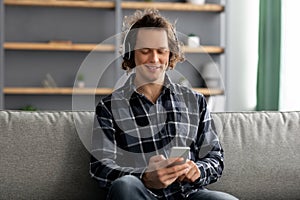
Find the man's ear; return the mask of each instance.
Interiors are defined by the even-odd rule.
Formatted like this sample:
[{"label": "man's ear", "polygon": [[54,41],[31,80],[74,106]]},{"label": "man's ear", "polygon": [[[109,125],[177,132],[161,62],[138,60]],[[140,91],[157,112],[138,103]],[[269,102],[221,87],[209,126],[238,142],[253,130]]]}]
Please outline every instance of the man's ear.
[{"label": "man's ear", "polygon": [[170,51],[169,56],[168,63],[168,67],[169,69],[173,69],[173,67],[170,67],[171,59],[173,55],[172,51],[171,53]]},{"label": "man's ear", "polygon": [[169,63],[170,63],[173,53],[170,51],[169,56]]}]

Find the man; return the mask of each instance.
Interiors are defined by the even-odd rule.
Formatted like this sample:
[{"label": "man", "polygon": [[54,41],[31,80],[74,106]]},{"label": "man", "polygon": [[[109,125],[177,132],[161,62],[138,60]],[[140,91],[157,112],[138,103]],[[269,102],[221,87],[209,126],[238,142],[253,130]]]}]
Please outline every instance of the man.
[{"label": "man", "polygon": [[[92,146],[93,146],[90,173],[107,192],[107,199],[139,199],[235,199],[232,195],[220,192],[208,190],[202,187],[218,180],[222,174],[223,166],[223,151],[215,132],[212,128],[212,121],[203,95],[195,92],[189,88],[174,84],[166,73],[167,69],[173,69],[178,61],[182,61],[183,57],[179,42],[172,24],[163,17],[155,10],[147,10],[143,13],[138,11],[124,23],[128,30],[124,38],[122,68],[128,72],[128,79],[124,85],[102,100],[97,106]],[[169,158],[170,150],[172,146],[190,147],[190,157],[185,163],[181,157]]]}]

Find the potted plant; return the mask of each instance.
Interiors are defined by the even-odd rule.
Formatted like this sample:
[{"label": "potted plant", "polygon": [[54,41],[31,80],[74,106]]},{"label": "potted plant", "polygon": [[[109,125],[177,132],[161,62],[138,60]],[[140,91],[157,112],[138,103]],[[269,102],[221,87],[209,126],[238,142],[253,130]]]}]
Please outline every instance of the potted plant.
[{"label": "potted plant", "polygon": [[20,110],[27,111],[37,111],[37,108],[31,105],[27,105],[21,108],[20,109]]},{"label": "potted plant", "polygon": [[83,74],[78,74],[77,79],[77,86],[80,88],[84,88],[85,87],[84,76]]},{"label": "potted plant", "polygon": [[189,47],[199,47],[200,45],[200,40],[199,36],[196,35],[191,33],[191,34],[188,35],[188,42],[187,42]]}]

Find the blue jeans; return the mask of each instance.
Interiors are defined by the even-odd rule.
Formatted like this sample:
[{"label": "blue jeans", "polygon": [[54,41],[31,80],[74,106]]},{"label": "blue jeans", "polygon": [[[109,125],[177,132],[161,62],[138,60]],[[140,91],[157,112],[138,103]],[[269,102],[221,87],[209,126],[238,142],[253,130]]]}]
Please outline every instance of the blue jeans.
[{"label": "blue jeans", "polygon": [[[128,175],[120,178],[119,178],[113,182],[108,193],[107,199],[110,200],[158,200],[153,195],[149,193],[149,192],[144,185],[141,180],[134,176]],[[229,194],[223,192],[207,190],[208,189],[203,189],[190,195],[187,199],[190,200],[235,200],[238,199]]]}]

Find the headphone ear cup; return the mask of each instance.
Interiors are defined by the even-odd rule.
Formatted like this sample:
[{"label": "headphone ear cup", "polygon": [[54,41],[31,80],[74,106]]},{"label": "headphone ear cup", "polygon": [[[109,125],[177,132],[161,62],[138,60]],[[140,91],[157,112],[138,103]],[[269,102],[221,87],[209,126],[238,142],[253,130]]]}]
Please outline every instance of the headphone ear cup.
[{"label": "headphone ear cup", "polygon": [[128,60],[130,60],[131,56],[131,47],[129,42],[125,41],[125,42],[123,46],[123,59]]},{"label": "headphone ear cup", "polygon": [[128,34],[130,33],[131,29],[130,27],[124,38],[122,49],[123,49],[122,55],[124,60],[130,60],[131,54],[130,56],[131,51],[130,42],[128,40]]}]

